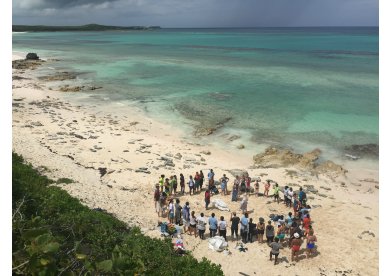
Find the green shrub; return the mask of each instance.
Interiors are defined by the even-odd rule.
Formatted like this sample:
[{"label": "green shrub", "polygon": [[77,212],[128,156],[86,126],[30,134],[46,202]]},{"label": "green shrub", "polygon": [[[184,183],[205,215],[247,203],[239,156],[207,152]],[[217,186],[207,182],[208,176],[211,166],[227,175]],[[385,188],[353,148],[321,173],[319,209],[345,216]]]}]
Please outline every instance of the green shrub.
[{"label": "green shrub", "polygon": [[106,213],[89,209],[61,189],[50,185],[55,182],[41,175],[29,165],[24,164],[21,156],[13,154],[12,206],[13,214],[12,232],[13,236],[13,274],[20,275],[77,275],[81,274],[102,275],[223,275],[220,265],[216,265],[205,259],[198,261],[191,255],[180,257],[175,254],[170,239],[163,240],[153,239],[142,234],[138,228],[128,228],[126,224]]},{"label": "green shrub", "polygon": [[71,179],[67,178],[59,178],[56,182],[57,184],[61,184],[62,183],[67,184],[74,183],[75,181]]}]

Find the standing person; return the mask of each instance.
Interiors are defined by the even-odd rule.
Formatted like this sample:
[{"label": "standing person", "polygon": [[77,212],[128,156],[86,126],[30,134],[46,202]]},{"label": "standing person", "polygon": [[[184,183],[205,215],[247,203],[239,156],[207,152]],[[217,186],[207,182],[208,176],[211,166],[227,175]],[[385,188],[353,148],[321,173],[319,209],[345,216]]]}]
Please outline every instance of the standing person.
[{"label": "standing person", "polygon": [[253,219],[251,217],[249,220],[249,227],[248,238],[251,244],[253,241],[253,236],[257,235],[257,232],[256,225],[257,224],[253,223]]},{"label": "standing person", "polygon": [[205,205],[207,211],[208,209],[208,207],[210,203],[211,194],[209,189],[207,189],[205,193]]},{"label": "standing person", "polygon": [[212,213],[210,218],[208,220],[210,233],[210,237],[214,237],[216,234],[218,227],[218,222],[216,218],[215,219],[215,215],[216,214]]},{"label": "standing person", "polygon": [[167,194],[164,192],[162,192],[160,196],[160,205],[161,217],[164,217],[165,213],[166,207]]},{"label": "standing person", "polygon": [[286,224],[287,228],[290,228],[291,227],[294,220],[294,216],[293,216],[292,212],[289,212],[287,217],[286,220]]},{"label": "standing person", "polygon": [[224,237],[225,241],[227,241],[226,235],[227,223],[224,219],[224,216],[221,216],[220,219],[218,226],[219,231],[219,235],[223,237]]},{"label": "standing person", "polygon": [[168,196],[170,193],[170,185],[169,180],[166,176],[165,180],[164,189],[165,187],[165,192]]},{"label": "standing person", "polygon": [[264,220],[263,218],[259,218],[259,223],[257,224],[258,238],[258,243],[263,243],[263,238],[265,231],[265,225]]},{"label": "standing person", "polygon": [[246,212],[242,217],[240,221],[241,226],[240,231],[243,243],[247,243],[248,234],[249,228],[249,224],[248,213]]},{"label": "standing person", "polygon": [[169,202],[168,211],[168,215],[169,221],[170,223],[174,223],[174,208],[173,199],[170,199]]},{"label": "standing person", "polygon": [[158,209],[158,204],[160,197],[159,185],[158,184],[155,186],[154,195],[155,209],[158,214],[159,207]]},{"label": "standing person", "polygon": [[205,239],[204,236],[205,231],[206,227],[206,220],[204,216],[204,213],[202,213],[201,212],[200,217],[197,218],[197,226],[199,233],[200,240],[201,239]]},{"label": "standing person", "polygon": [[298,233],[294,233],[293,240],[292,238],[291,245],[291,260],[294,261],[295,257],[296,259],[299,253],[301,244],[302,244],[302,240],[300,239],[300,235]]},{"label": "standing person", "polygon": [[172,186],[174,194],[175,196],[177,193],[177,175],[174,175],[173,178],[172,182]]},{"label": "standing person", "polygon": [[285,238],[285,234],[286,230],[285,223],[283,223],[278,225],[276,238],[278,238],[281,244],[282,244]]},{"label": "standing person", "polygon": [[288,189],[287,194],[289,206],[290,207],[292,208],[293,207],[292,203],[294,194],[293,189],[292,187],[289,187],[289,191]]},{"label": "standing person", "polygon": [[222,194],[225,195],[227,195],[227,183],[229,180],[228,176],[227,178],[225,174],[222,175],[224,176],[220,179],[221,185]]},{"label": "standing person", "polygon": [[214,179],[215,173],[214,175],[213,169],[210,169],[209,173],[208,173],[209,189],[211,189],[213,187],[214,183]]},{"label": "standing person", "polygon": [[239,184],[235,183],[234,183],[232,191],[232,197],[231,201],[236,201],[238,200]]},{"label": "standing person", "polygon": [[195,184],[195,188],[194,189],[196,192],[200,190],[200,176],[199,172],[196,172],[195,175],[194,180]]},{"label": "standing person", "polygon": [[302,206],[306,206],[307,200],[306,194],[303,190],[301,186],[299,190],[299,196],[298,194],[299,202],[300,200]]},{"label": "standing person", "polygon": [[160,190],[162,193],[164,184],[165,179],[165,175],[163,174],[162,173],[159,179]]},{"label": "standing person", "polygon": [[273,191],[274,201],[277,201],[278,205],[280,200],[279,194],[280,190],[278,183],[274,183],[276,184],[273,187]]},{"label": "standing person", "polygon": [[313,230],[311,230],[308,232],[307,241],[307,258],[311,257],[313,253],[313,251],[315,247],[315,242],[317,242],[317,239],[315,235],[314,234]]},{"label": "standing person", "polygon": [[265,230],[267,240],[267,244],[271,244],[269,243],[273,242],[274,236],[274,226],[270,223],[272,223],[271,220],[269,220]]},{"label": "standing person", "polygon": [[201,191],[203,186],[204,180],[204,175],[201,169],[200,171],[200,191]]},{"label": "standing person", "polygon": [[258,198],[259,194],[259,182],[257,179],[254,185],[255,189],[255,193]]},{"label": "standing person", "polygon": [[269,191],[271,184],[270,185],[270,180],[266,180],[266,182],[264,184],[264,196],[268,197],[269,195]]},{"label": "standing person", "polygon": [[248,203],[248,199],[247,196],[244,196],[240,204],[240,208],[243,214],[247,212]]},{"label": "standing person", "polygon": [[191,213],[189,227],[189,234],[191,235],[193,231],[196,239],[197,236],[197,220],[195,216],[195,211],[192,211]]},{"label": "standing person", "polygon": [[244,175],[243,174],[240,180],[240,190],[242,193],[246,193],[246,183]]},{"label": "standing person", "polygon": [[285,186],[284,189],[283,193],[284,195],[284,202],[287,207],[289,206],[288,197],[288,191],[289,187],[287,186]]},{"label": "standing person", "polygon": [[181,214],[182,208],[180,204],[180,200],[178,199],[176,199],[175,208],[175,224],[180,225],[181,225]]},{"label": "standing person", "polygon": [[299,200],[298,199],[296,194],[294,194],[293,197],[293,204],[294,216],[296,216],[301,207],[301,204]]},{"label": "standing person", "polygon": [[280,239],[276,238],[275,237],[274,242],[270,243],[269,246],[271,247],[270,256],[270,261],[272,261],[272,257],[274,254],[275,258],[274,265],[276,265],[279,254],[280,251],[279,251],[282,247],[282,245],[278,242],[279,240]]},{"label": "standing person", "polygon": [[186,203],[182,211],[183,219],[184,229],[184,233],[186,233],[189,229],[190,213],[190,209],[189,202],[186,202]]},{"label": "standing person", "polygon": [[236,214],[236,212],[233,212],[231,215],[230,219],[231,225],[231,236],[233,240],[234,238],[234,233],[237,240],[238,238],[238,227],[240,220],[240,219]]},{"label": "standing person", "polygon": [[194,183],[192,175],[191,176],[190,174],[188,183],[189,189],[189,194],[192,195],[192,191],[194,195],[194,189],[195,183]]},{"label": "standing person", "polygon": [[182,173],[180,173],[180,182],[181,194],[185,194],[185,181],[184,177]]},{"label": "standing person", "polygon": [[308,234],[309,228],[309,227],[311,223],[310,215],[308,213],[304,216],[303,221],[303,226],[306,234]]},{"label": "standing person", "polygon": [[251,193],[251,178],[248,174],[245,179],[246,190],[246,194],[247,192],[249,197]]}]

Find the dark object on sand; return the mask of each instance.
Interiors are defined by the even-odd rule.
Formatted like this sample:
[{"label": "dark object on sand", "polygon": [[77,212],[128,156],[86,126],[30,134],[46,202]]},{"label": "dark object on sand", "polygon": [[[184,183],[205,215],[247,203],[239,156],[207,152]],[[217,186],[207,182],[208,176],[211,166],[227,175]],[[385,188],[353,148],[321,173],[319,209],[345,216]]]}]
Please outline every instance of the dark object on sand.
[{"label": "dark object on sand", "polygon": [[29,53],[26,55],[26,59],[29,60],[39,60],[39,56],[35,53]]}]

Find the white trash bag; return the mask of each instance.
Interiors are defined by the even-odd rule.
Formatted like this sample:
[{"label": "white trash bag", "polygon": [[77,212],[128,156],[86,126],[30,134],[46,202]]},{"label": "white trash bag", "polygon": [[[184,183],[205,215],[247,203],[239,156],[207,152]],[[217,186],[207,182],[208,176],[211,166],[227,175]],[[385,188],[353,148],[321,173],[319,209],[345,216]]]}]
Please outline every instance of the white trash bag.
[{"label": "white trash bag", "polygon": [[225,211],[230,211],[230,210],[227,205],[223,200],[219,199],[213,199],[211,202],[211,206],[215,207],[220,210]]},{"label": "white trash bag", "polygon": [[226,248],[228,247],[228,243],[225,241],[224,237],[218,236],[217,236],[210,238],[208,241],[209,248],[213,250],[214,251],[221,252]]}]

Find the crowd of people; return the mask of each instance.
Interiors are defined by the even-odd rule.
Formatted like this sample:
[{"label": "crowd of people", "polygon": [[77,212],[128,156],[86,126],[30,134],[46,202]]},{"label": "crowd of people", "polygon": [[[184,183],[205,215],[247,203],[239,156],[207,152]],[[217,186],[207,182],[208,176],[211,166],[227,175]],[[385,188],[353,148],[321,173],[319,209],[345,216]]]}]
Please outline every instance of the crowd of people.
[{"label": "crowd of people", "polygon": [[[190,175],[187,182],[181,173],[179,179],[180,190],[178,192],[178,179],[176,175],[168,177],[161,175],[155,187],[154,198],[156,211],[159,217],[167,217],[170,223],[183,226],[183,232],[204,239],[207,227],[211,238],[218,234],[226,240],[240,241],[244,243],[252,242],[265,243],[270,247],[269,260],[274,260],[274,264],[277,264],[281,248],[291,248],[291,261],[297,261],[301,252],[301,247],[306,241],[306,258],[312,257],[315,253],[315,244],[317,240],[312,224],[310,212],[310,207],[307,203],[307,197],[305,191],[301,188],[294,192],[292,187],[285,186],[282,192],[277,182],[268,179],[262,183],[259,177],[254,181],[254,188],[251,187],[251,179],[248,174],[236,175],[231,190],[231,201],[237,201],[242,196],[240,204],[241,218],[233,211],[228,219],[221,215],[218,219],[214,213],[207,219],[202,211],[198,216],[191,208],[188,200],[182,206],[179,197],[186,194],[192,195],[204,192],[205,209],[208,210],[212,195],[219,194],[226,196],[230,193],[228,189],[229,178],[225,174],[220,178],[218,184],[215,180],[215,174],[211,168],[207,175],[208,185],[203,186],[205,177],[202,171],[196,172],[194,176]],[[278,204],[282,201],[287,211],[287,215],[271,214],[267,222],[263,217],[256,218],[250,217],[248,209],[248,199],[250,195],[270,197]],[[264,188],[262,194],[260,190],[261,183]],[[283,193],[283,200],[278,194]],[[229,228],[231,233],[226,236]],[[185,192],[188,185],[189,192]],[[268,193],[272,187],[272,194]]]}]

